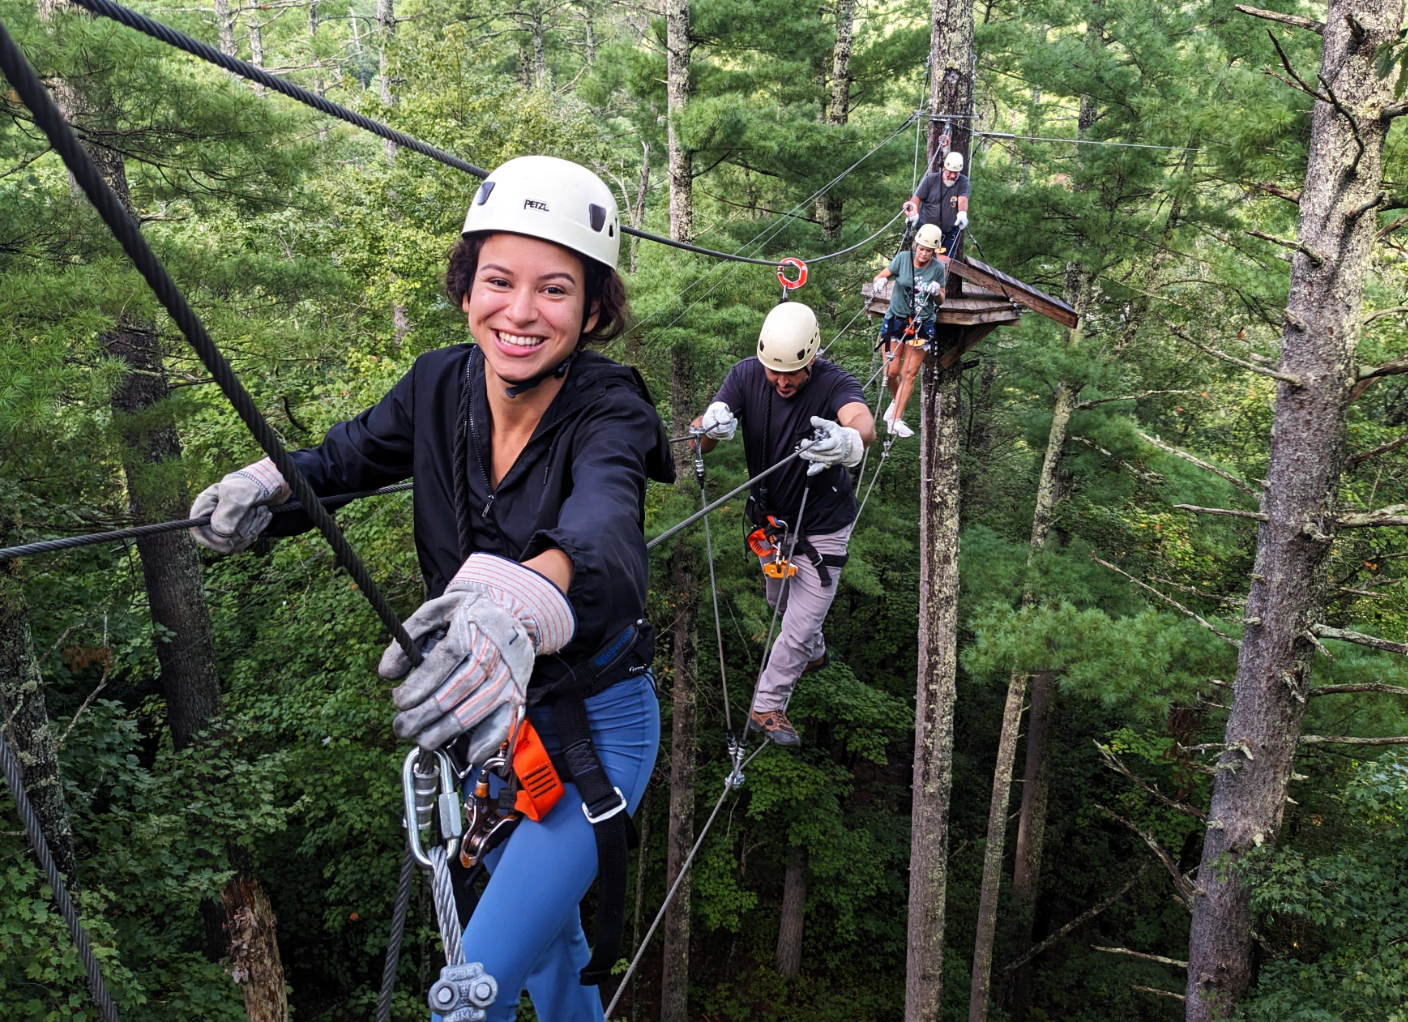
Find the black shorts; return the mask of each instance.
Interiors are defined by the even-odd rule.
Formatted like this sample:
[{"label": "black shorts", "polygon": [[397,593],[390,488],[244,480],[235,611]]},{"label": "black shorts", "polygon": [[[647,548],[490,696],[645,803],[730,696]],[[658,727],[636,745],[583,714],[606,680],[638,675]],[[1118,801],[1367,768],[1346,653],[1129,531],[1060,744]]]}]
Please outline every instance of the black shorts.
[{"label": "black shorts", "polygon": [[907,318],[887,314],[881,324],[881,341],[888,349],[888,342],[902,338],[932,345],[935,335],[935,319],[914,321],[914,330],[908,339],[904,337],[911,321]]}]

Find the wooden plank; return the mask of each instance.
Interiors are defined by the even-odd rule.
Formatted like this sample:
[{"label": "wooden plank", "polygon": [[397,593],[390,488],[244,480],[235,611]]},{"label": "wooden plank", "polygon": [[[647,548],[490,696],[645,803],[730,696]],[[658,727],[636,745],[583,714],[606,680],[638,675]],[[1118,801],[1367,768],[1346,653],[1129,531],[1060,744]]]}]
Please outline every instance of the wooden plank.
[{"label": "wooden plank", "polygon": [[963,280],[1003,295],[1012,301],[1070,328],[1074,328],[1078,323],[1078,316],[1071,306],[975,259],[965,257],[961,260],[955,259],[950,262],[950,271]]},{"label": "wooden plank", "polygon": [[963,329],[963,335],[959,345],[950,349],[939,359],[938,364],[940,368],[947,368],[969,351],[982,339],[1003,324],[989,323]]}]

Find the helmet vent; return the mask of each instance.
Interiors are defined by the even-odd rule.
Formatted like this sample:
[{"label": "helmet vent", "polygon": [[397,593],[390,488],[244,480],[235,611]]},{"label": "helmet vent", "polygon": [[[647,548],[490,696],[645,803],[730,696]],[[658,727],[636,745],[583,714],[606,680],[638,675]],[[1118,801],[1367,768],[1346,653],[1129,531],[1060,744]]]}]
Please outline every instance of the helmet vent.
[{"label": "helmet vent", "polygon": [[605,225],[607,210],[603,206],[595,204],[589,204],[589,210],[590,224],[593,231],[600,232]]},{"label": "helmet vent", "polygon": [[487,201],[495,186],[495,182],[491,180],[486,180],[481,185],[475,200],[475,205],[482,205]]}]

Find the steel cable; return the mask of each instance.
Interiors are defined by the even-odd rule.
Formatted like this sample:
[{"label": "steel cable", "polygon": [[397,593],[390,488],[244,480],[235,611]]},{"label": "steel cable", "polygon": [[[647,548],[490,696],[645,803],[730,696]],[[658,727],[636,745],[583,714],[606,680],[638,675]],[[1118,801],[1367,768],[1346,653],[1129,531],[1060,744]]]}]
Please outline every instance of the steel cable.
[{"label": "steel cable", "polygon": [[87,197],[194,350],[257,442],[276,466],[311,519],[330,544],[340,565],[347,571],[389,631],[417,666],[421,655],[388,602],[259,409],[123,205],[119,201],[5,27],[0,22],[0,68]]},{"label": "steel cable", "polygon": [[392,999],[399,961],[400,951],[416,865],[415,857],[408,848],[404,855],[393,909],[392,924],[383,970],[383,978],[374,1022],[390,1022]]},{"label": "steel cable", "polygon": [[[194,528],[209,524],[211,515],[196,518],[156,523],[119,530],[46,540],[0,549],[0,563],[30,555],[55,552],[110,542],[114,542]],[[413,484],[408,482],[371,490],[317,498],[324,506],[337,507],[367,497],[407,491],[413,489]],[[297,500],[269,507],[273,515],[302,510],[302,504]]]},{"label": "steel cable", "polygon": [[53,899],[60,911],[85,970],[92,998],[106,1022],[119,1022],[119,1015],[106,987],[92,947],[68,892],[63,876],[58,869],[23,785],[19,763],[8,742],[0,732],[0,758],[3,762],[3,773],[11,791],[29,840],[40,862],[53,893]]}]

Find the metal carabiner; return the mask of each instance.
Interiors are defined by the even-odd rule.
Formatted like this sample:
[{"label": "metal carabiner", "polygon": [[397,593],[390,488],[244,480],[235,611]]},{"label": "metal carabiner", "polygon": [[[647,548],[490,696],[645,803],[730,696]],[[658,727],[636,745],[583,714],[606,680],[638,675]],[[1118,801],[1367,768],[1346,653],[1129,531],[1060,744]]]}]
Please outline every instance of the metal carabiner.
[{"label": "metal carabiner", "polygon": [[705,480],[705,467],[703,458],[702,441],[705,434],[701,428],[694,427],[690,429],[689,435],[692,441],[693,461],[695,473],[699,483],[703,487]]},{"label": "metal carabiner", "polygon": [[431,826],[433,818],[438,823],[441,836],[446,842],[448,854],[464,832],[458,795],[455,789],[455,772],[445,750],[435,750],[436,772],[423,774],[418,768],[424,750],[412,749],[405,758],[402,769],[404,824],[407,831],[408,848],[417,863],[428,870],[434,867],[420,839],[420,829]]}]

